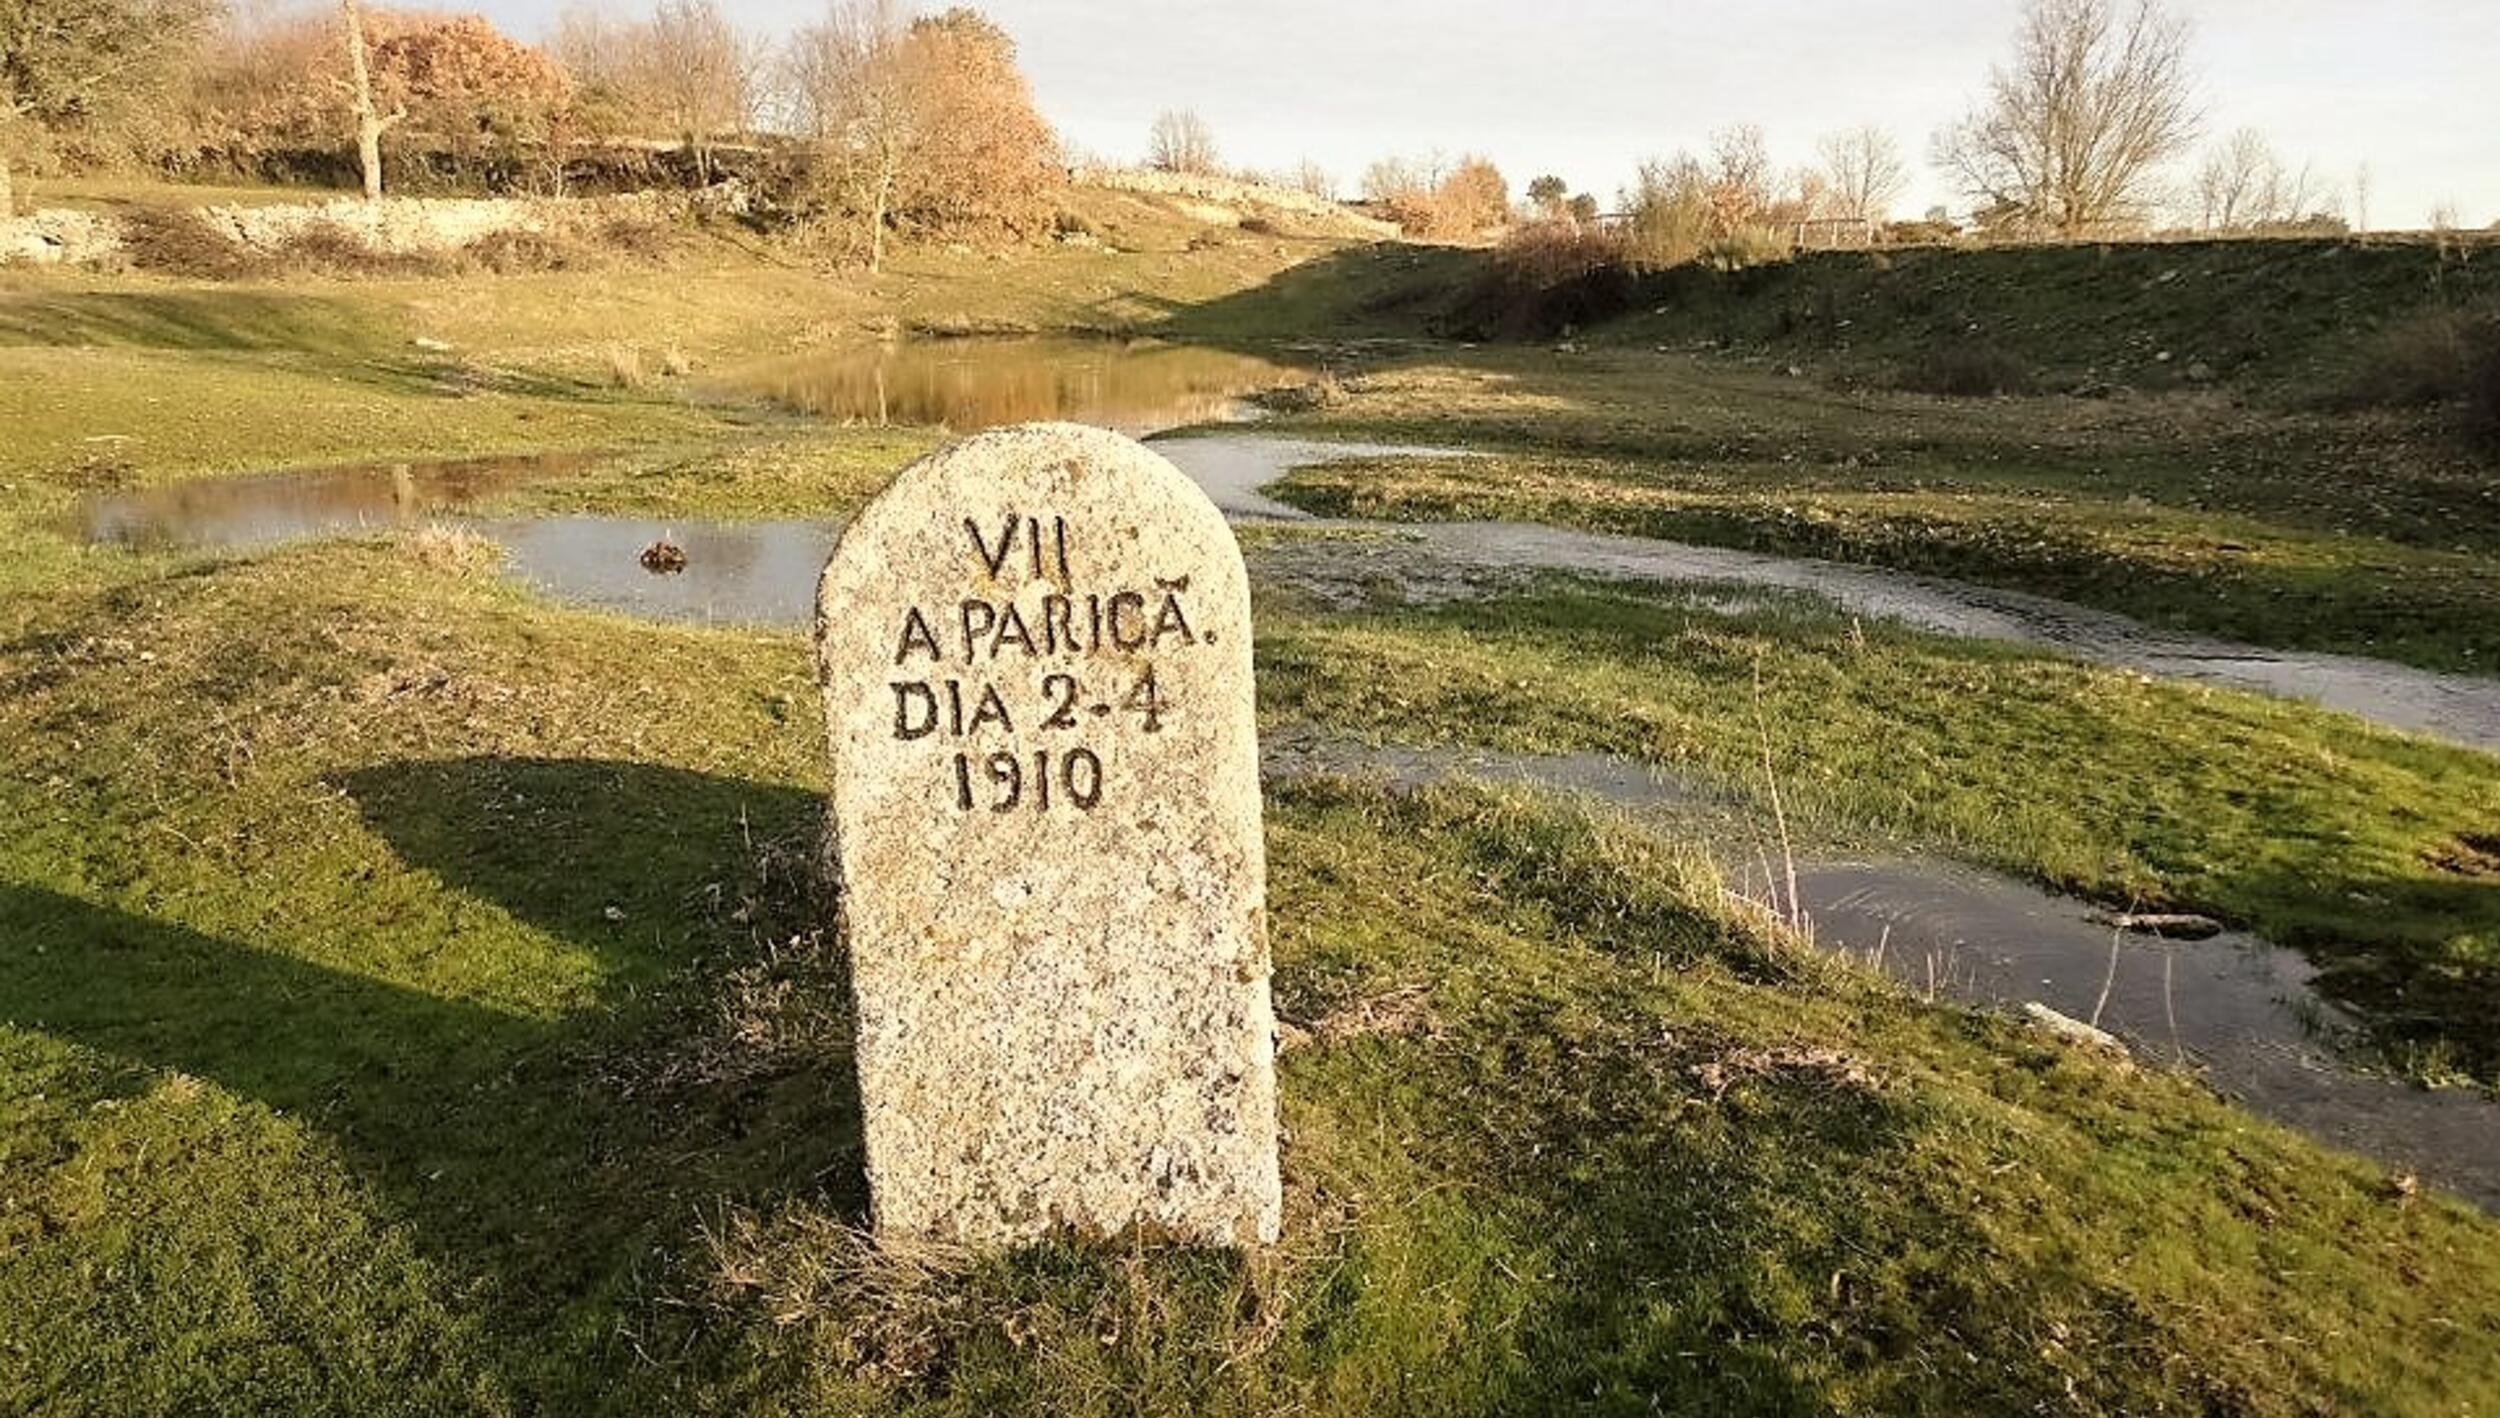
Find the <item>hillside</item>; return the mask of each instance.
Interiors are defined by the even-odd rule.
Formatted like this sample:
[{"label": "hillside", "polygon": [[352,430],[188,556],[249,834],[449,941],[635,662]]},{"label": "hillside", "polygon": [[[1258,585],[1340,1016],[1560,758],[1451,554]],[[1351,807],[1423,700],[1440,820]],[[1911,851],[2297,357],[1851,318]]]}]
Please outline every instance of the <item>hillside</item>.
[{"label": "hillside", "polygon": [[1493,263],[1457,288],[1432,318],[1442,332],[1470,337],[1554,338],[1574,327],[1602,346],[1739,349],[1792,356],[1845,372],[1918,376],[1945,358],[1979,356],[2005,367],[2006,392],[2160,390],[2228,385],[2285,397],[2318,396],[2349,384],[2358,370],[2406,356],[2373,340],[2431,312],[2488,310],[2500,301],[2500,241],[2470,235],[2454,239],[2261,239],[1818,252],[1732,271],[1696,264],[1636,276],[1612,270],[1546,287],[1512,277]]}]

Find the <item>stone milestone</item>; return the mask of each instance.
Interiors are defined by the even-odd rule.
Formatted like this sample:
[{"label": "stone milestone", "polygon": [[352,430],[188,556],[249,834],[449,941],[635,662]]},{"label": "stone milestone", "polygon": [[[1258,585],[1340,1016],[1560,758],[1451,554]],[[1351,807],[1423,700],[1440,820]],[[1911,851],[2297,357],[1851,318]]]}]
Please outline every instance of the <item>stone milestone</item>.
[{"label": "stone milestone", "polygon": [[981,1244],[1026,1240],[1060,1224],[1104,1234],[1132,1226],[1218,1244],[1274,1240],[1280,1217],[1273,1041],[1247,581],[1232,532],[1202,493],[1162,457],[1120,435],[1071,424],[1036,424],[979,434],[912,464],[846,528],[820,582],[817,643],[832,753],[831,849],[859,1016],[858,1065],[873,1213],[880,1232]]}]

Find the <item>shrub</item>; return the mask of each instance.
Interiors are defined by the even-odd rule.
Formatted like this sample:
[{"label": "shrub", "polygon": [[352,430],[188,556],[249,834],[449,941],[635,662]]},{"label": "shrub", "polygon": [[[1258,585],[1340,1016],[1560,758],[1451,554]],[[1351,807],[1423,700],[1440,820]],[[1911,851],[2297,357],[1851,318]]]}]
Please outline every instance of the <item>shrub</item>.
[{"label": "shrub", "polygon": [[1624,241],[1611,233],[1569,222],[1532,222],[1515,229],[1493,252],[1480,277],[1463,293],[1444,323],[1445,332],[1471,338],[1545,337],[1592,324],[1621,312],[1628,304],[1633,283]]},{"label": "shrub", "polygon": [[1956,397],[1985,397],[2030,392],[2035,386],[2035,377],[2029,366],[2002,348],[1984,341],[1964,340],[1936,347],[1924,353],[1901,372],[1898,382],[1905,389]]},{"label": "shrub", "polygon": [[497,567],[503,558],[503,549],[490,538],[473,529],[450,523],[428,523],[407,536],[405,544],[413,558],[431,570],[448,573],[463,573]]},{"label": "shrub", "polygon": [[1705,245],[1700,252],[1701,258],[1720,269],[1730,271],[1787,260],[1794,252],[1794,245],[1786,233],[1764,226],[1750,225],[1736,228]]},{"label": "shrub", "polygon": [[240,279],[254,274],[266,264],[252,252],[225,236],[192,211],[137,207],[121,218],[121,240],[126,256],[135,268],[177,276],[202,279]]},{"label": "shrub", "polygon": [[2468,339],[2464,394],[2467,434],[2485,452],[2500,453],[2500,317],[2483,322]]},{"label": "shrub", "polygon": [[566,269],[583,264],[583,253],[570,245],[544,233],[520,231],[498,231],[478,239],[462,249],[461,256],[464,264],[496,274],[511,274]]},{"label": "shrub", "polygon": [[2426,407],[2473,400],[2478,378],[2489,380],[2495,345],[2500,345],[2500,309],[2460,310],[2443,308],[2422,311],[2382,327],[2358,345],[2355,362],[2328,402],[2345,407]]},{"label": "shrub", "polygon": [[667,265],[675,250],[680,228],[665,218],[641,214],[623,214],[609,217],[599,224],[595,240],[601,249],[638,262],[655,265]]},{"label": "shrub", "polygon": [[308,225],[265,258],[265,270],[332,276],[436,276],[450,273],[455,263],[448,258],[430,254],[377,251],[349,229],[326,221]]},{"label": "shrub", "polygon": [[1496,166],[1482,156],[1468,155],[1445,169],[1437,158],[1422,162],[1392,158],[1373,164],[1364,180],[1365,194],[1408,234],[1446,239],[1473,236],[1503,225],[1509,215],[1508,185]]}]

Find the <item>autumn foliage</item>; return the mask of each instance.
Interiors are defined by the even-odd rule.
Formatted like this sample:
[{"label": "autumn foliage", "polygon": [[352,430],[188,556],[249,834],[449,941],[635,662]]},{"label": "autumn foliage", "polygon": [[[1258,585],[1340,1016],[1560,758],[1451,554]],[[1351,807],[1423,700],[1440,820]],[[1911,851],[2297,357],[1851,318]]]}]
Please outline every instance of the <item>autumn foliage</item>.
[{"label": "autumn foliage", "polygon": [[1509,192],[1506,180],[1491,160],[1471,154],[1447,165],[1437,157],[1420,161],[1394,158],[1375,163],[1365,176],[1365,194],[1408,234],[1440,239],[1463,239],[1501,228],[1509,218]]},{"label": "autumn foliage", "polygon": [[1054,134],[1034,104],[1027,82],[1016,65],[1013,43],[999,27],[972,10],[958,8],[913,22],[910,33],[925,112],[913,175],[896,210],[898,221],[917,229],[1029,237],[1044,232],[1055,214],[1057,189],[1065,182]]}]

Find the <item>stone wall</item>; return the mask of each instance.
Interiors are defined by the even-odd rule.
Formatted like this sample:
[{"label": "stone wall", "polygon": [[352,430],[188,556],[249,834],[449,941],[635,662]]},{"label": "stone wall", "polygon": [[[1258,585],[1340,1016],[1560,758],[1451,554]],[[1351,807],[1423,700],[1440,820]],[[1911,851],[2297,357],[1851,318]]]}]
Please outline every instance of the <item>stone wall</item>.
[{"label": "stone wall", "polygon": [[0,217],[0,265],[98,264],[111,258],[120,248],[119,226],[110,216],[69,209],[43,209],[19,217]]},{"label": "stone wall", "polygon": [[[621,219],[661,220],[698,204],[731,209],[741,199],[737,193],[647,193],[583,199],[497,198],[493,199],[389,198],[373,203],[345,196],[315,202],[209,206],[198,209],[197,218],[237,247],[260,252],[279,252],[312,233],[340,234],[375,254],[397,256],[450,255],[492,236],[510,233],[596,233],[603,224]],[[0,219],[0,264],[99,264],[109,262],[123,247],[116,217],[71,209],[46,209],[16,219]]]}]

